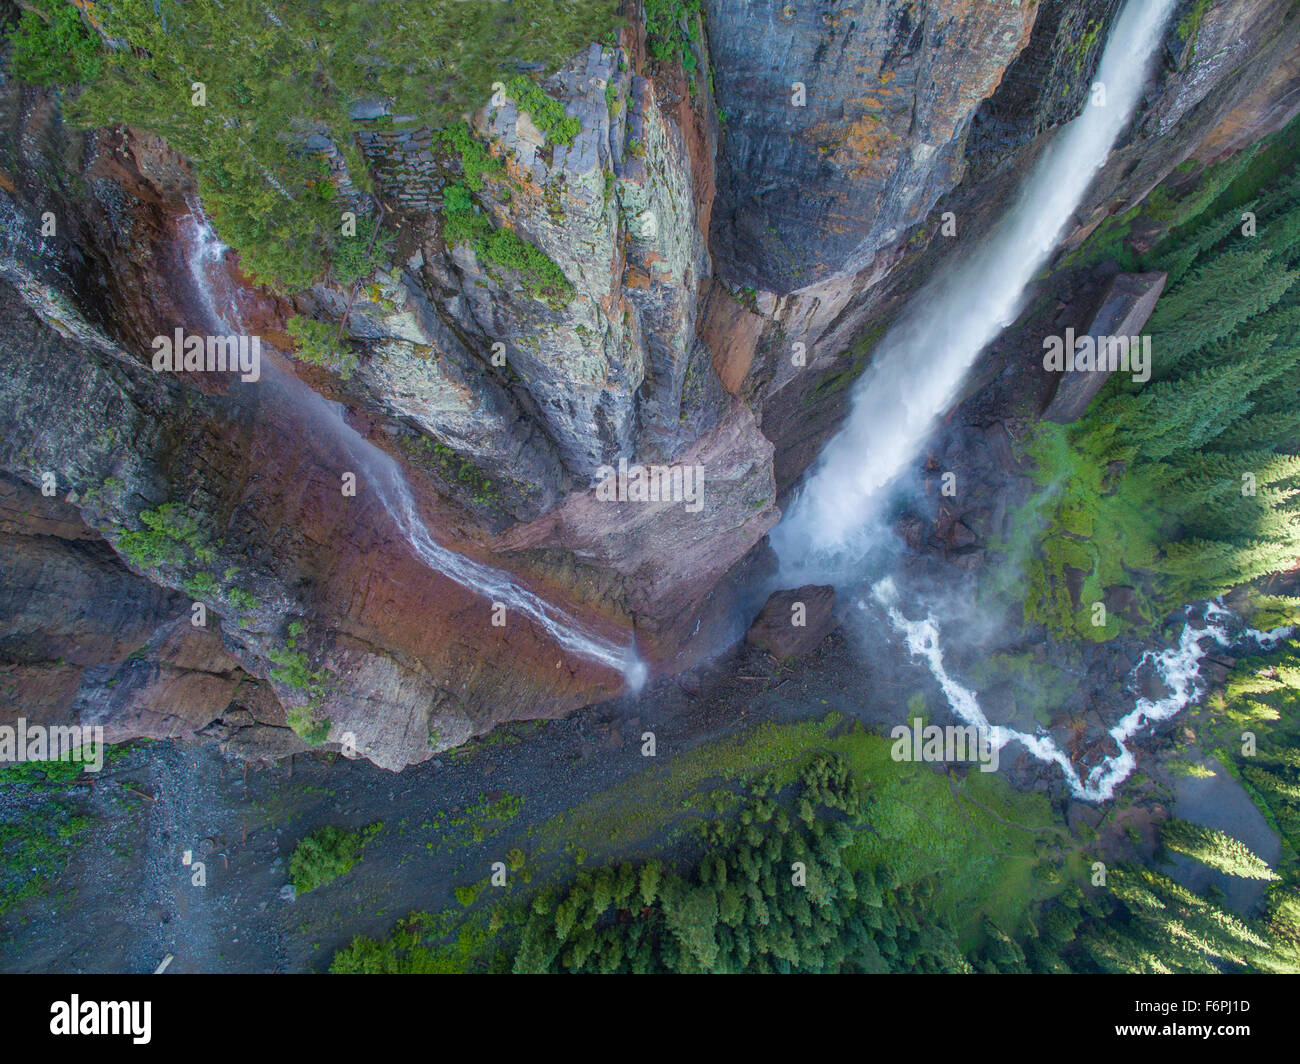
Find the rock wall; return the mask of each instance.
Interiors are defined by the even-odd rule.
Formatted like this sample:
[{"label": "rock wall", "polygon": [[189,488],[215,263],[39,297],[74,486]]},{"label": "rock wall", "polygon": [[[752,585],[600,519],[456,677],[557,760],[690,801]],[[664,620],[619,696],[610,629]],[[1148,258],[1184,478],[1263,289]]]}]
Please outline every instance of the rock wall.
[{"label": "rock wall", "polygon": [[[696,71],[648,61],[638,24],[574,57],[542,85],[581,126],[570,144],[553,143],[507,93],[468,116],[477,142],[500,166],[473,194],[481,218],[532,246],[564,276],[567,295],[540,294],[525,274],[447,237],[448,189],[468,182],[463,160],[437,134],[362,100],[356,112],[394,262],[355,288],[323,283],[289,301],[247,284],[230,256],[221,264],[244,324],[284,351],[293,314],[341,325],[356,372],[277,362],[345,410],[348,425],[399,461],[425,520],[441,543],[505,570],[615,643],[633,641],[663,672],[684,667],[745,631],[740,602],[783,498],[839,423],[850,388],[895,311],[920,282],[989,227],[1054,130],[1083,107],[1116,0],[874,0],[865,4],[706,0],[691,52]],[[151,372],[148,339],[202,314],[187,272],[184,221],[195,191],[186,161],[138,130],[79,133],[62,125],[56,96],[7,82],[0,86],[0,354],[0,417],[8,550],[0,592],[0,657],[8,711],[108,723],[118,736],[218,732],[240,750],[301,748],[284,724],[311,722],[395,769],[517,717],[552,716],[619,691],[619,676],[570,656],[526,619],[493,627],[490,602],[421,564],[372,491],[343,505],[337,485],[351,458],[275,390]],[[1300,108],[1300,27],[1287,0],[1214,0],[1181,4],[1140,114],[1095,183],[1065,244],[1070,247],[1182,165],[1186,175],[1278,128]],[[702,503],[609,501],[598,487],[604,471],[623,462],[703,469]],[[146,563],[129,546],[147,514],[171,503],[200,531],[178,560]],[[990,514],[940,532],[946,548],[974,558]],[[344,195],[358,195],[334,145],[314,135]],[[210,608],[212,627],[197,635],[182,624],[196,599]],[[59,510],[37,493],[47,472],[57,475]],[[58,217],[57,236],[40,235],[45,211]],[[958,220],[955,239],[939,225],[945,211]]]},{"label": "rock wall", "polygon": [[977,106],[995,91],[1007,67],[1029,41],[1037,5],[1016,0],[781,3],[776,0],[706,0],[718,104],[726,112],[726,132],[719,155],[719,203],[714,215],[713,247],[721,275],[736,285],[783,294],[866,269],[879,253],[907,233],[962,176],[964,142]]}]

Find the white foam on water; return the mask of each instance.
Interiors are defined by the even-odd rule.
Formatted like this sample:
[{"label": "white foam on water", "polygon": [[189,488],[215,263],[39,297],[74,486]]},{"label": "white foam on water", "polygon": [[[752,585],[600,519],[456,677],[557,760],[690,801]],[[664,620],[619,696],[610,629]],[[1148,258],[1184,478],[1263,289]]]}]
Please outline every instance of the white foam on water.
[{"label": "white foam on water", "polygon": [[[624,647],[584,630],[579,620],[520,585],[507,573],[454,552],[436,542],[422,518],[401,467],[393,457],[369,441],[347,423],[342,404],[331,402],[292,374],[281,371],[269,358],[262,367],[264,380],[282,392],[302,415],[340,447],[357,467],[358,481],[372,489],[418,558],[430,568],[482,596],[523,614],[539,624],[557,644],[574,655],[621,672],[629,692],[639,693],[648,677],[648,668],[633,647]],[[191,214],[184,222],[194,250],[188,264],[193,281],[212,324],[229,331],[228,322],[239,320],[238,302],[226,283],[221,265],[228,248],[220,242],[205,215],[191,202]]]},{"label": "white foam on water", "polygon": [[[1058,765],[1073,796],[1096,803],[1113,799],[1117,786],[1133,773],[1137,761],[1127,742],[1149,727],[1172,718],[1203,695],[1206,688],[1200,678],[1200,664],[1208,651],[1207,640],[1225,648],[1233,645],[1226,628],[1233,615],[1216,601],[1204,604],[1206,627],[1198,629],[1185,624],[1177,645],[1159,652],[1147,651],[1133,673],[1149,663],[1170,692],[1156,701],[1142,696],[1109,732],[1121,752],[1105,758],[1083,777],[1052,738],[991,724],[980,705],[976,693],[953,678],[945,666],[938,625],[932,614],[921,620],[909,620],[900,609],[897,587],[888,576],[873,585],[872,596],[885,610],[893,627],[903,636],[909,653],[922,660],[941,688],[954,714],[964,723],[986,730],[991,746],[1000,750],[1011,742],[1020,742],[1038,761]],[[1265,632],[1247,629],[1240,636],[1271,647],[1292,631],[1288,627]]]},{"label": "white foam on water", "polygon": [[983,349],[1019,315],[1026,287],[1047,262],[1069,220],[1136,109],[1165,24],[1177,0],[1128,0],[1113,26],[1094,81],[1105,88],[1105,105],[1090,104],[1047,146],[1014,206],[981,247],[941,272],[922,291],[877,346],[870,366],[854,386],[848,419],[826,448],[770,539],[781,563],[783,587],[811,572],[836,572],[865,554],[879,534],[879,512],[888,487],[914,462],[941,415],[951,407],[969,370]]}]

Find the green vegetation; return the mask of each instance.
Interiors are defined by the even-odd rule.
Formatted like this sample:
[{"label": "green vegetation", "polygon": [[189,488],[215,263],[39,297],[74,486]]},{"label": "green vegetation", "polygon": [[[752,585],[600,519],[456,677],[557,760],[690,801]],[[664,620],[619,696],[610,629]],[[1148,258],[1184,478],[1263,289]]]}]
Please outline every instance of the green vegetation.
[{"label": "green vegetation", "polygon": [[765,793],[792,785],[808,762],[820,752],[846,758],[862,786],[872,788],[871,831],[860,834],[853,858],[863,865],[892,867],[907,885],[916,885],[932,875],[941,886],[935,901],[968,944],[980,939],[979,921],[986,913],[1013,934],[1023,923],[1032,904],[1060,888],[1041,885],[1032,869],[1050,852],[1058,862],[1078,862],[1053,824],[1049,805],[1041,797],[1016,794],[997,774],[974,772],[954,788],[923,765],[892,761],[890,741],[832,714],[823,720],[784,725],[766,724],[676,755],[670,765],[657,766],[547,824],[537,834],[538,848],[546,852],[567,843],[587,849],[600,859],[637,852],[655,852],[665,841],[691,836],[715,816],[717,780]]},{"label": "green vegetation", "polygon": [[[269,0],[263,3],[196,4],[167,0],[121,0],[95,6],[96,26],[69,0],[42,0],[14,29],[16,75],[40,82],[80,83],[83,89],[67,105],[68,116],[88,126],[131,125],[162,137],[193,161],[202,199],[221,238],[239,252],[243,269],[257,280],[284,290],[303,288],[330,272],[345,283],[368,268],[356,257],[367,236],[343,237],[339,226],[343,210],[327,156],[304,148],[307,134],[326,134],[356,187],[368,188],[367,170],[356,135],[365,125],[350,118],[348,108],[353,101],[377,98],[435,128],[452,124],[487,98],[492,83],[521,63],[539,63],[550,69],[617,24],[615,0],[515,0],[509,5],[420,0],[398,5],[377,0]],[[132,47],[108,50],[101,40],[127,40]]]},{"label": "green vegetation", "polygon": [[285,648],[272,650],[267,656],[279,668],[272,672],[273,679],[297,690],[306,690],[321,682],[324,674],[311,671],[305,652],[293,650],[291,644]]},{"label": "green vegetation", "polygon": [[295,340],[294,357],[301,361],[329,369],[344,380],[350,379],[358,363],[357,355],[348,352],[341,352],[338,343],[338,325],[294,315],[287,323],[287,331]]},{"label": "green vegetation", "polygon": [[[863,373],[870,361],[870,355],[876,344],[883,336],[889,324],[889,320],[879,320],[858,337],[853,344],[841,357],[847,361],[848,365],[829,374],[804,396],[804,402],[810,405],[820,402],[835,394],[845,393],[857,378]],[[753,289],[741,289],[740,301],[757,313],[756,294]]]},{"label": "green vegetation", "polygon": [[1188,56],[1188,62],[1194,55],[1194,43],[1198,35],[1205,15],[1210,5],[1210,0],[1194,0],[1193,4],[1179,24],[1177,30],[1179,40],[1183,42],[1191,42],[1193,47]]},{"label": "green vegetation", "polygon": [[389,258],[389,248],[377,232],[378,222],[363,214],[355,220],[355,232],[348,234],[341,233],[334,246],[329,276],[344,287],[353,285],[369,276]]},{"label": "green vegetation", "polygon": [[358,935],[349,946],[337,952],[328,970],[334,974],[447,974],[478,970],[507,971],[505,959],[493,953],[490,959],[486,955],[491,947],[486,919],[466,918],[463,910],[452,909],[438,914],[416,911],[399,923],[391,936],[381,941]]},{"label": "green vegetation", "polygon": [[[1179,847],[1167,837],[1166,843],[1223,872],[1270,880],[1265,895],[1264,925],[1268,939],[1281,949],[1300,950],[1300,752],[1300,639],[1288,638],[1266,653],[1237,662],[1220,693],[1213,696],[1198,717],[1198,738],[1240,782],[1281,842],[1279,857],[1270,871],[1236,840],[1207,839],[1199,832],[1193,833],[1188,845]],[[1293,623],[1300,615],[1300,600],[1265,600],[1262,608],[1278,611],[1289,604],[1289,613],[1280,619]],[[1175,836],[1188,829],[1173,828]]]},{"label": "green vegetation", "polygon": [[1107,870],[1107,889],[1091,894],[1075,887],[1045,913],[1037,926],[1037,935],[1026,942],[1025,951],[1031,970],[1046,972],[1125,973],[1204,973],[1252,971],[1300,971],[1300,959],[1291,943],[1280,937],[1270,938],[1268,929],[1250,925],[1213,902],[1192,893],[1164,875],[1139,865],[1123,864]]},{"label": "green vegetation", "polygon": [[185,580],[182,585],[187,594],[196,599],[209,598],[215,595],[219,586],[217,580],[209,573],[204,570]]},{"label": "green vegetation", "polygon": [[1034,652],[1026,651],[1021,653],[996,653],[982,659],[971,669],[970,678],[981,693],[981,697],[989,699],[1011,711],[1027,712],[1040,724],[1047,726],[1058,716],[1062,707],[1071,703],[1077,692],[1077,676],[1068,669],[1065,662],[1036,657]]},{"label": "green vegetation", "polygon": [[415,439],[403,441],[404,448],[415,460],[429,459],[443,480],[451,487],[462,485],[468,490],[474,504],[486,507],[500,506],[501,499],[496,484],[471,459],[461,456],[451,448],[427,436],[421,436]]},{"label": "green vegetation", "polygon": [[1176,818],[1171,818],[1162,826],[1161,841],[1171,850],[1183,854],[1226,874],[1243,878],[1272,881],[1280,878],[1265,862],[1242,843],[1221,831]]},{"label": "green vegetation", "polygon": [[213,555],[198,520],[176,503],[166,503],[153,510],[142,511],[139,516],[144,529],[124,532],[117,543],[133,564],[140,568],[151,568],[166,564],[178,564],[184,562],[211,562]]},{"label": "green vegetation", "polygon": [[1103,25],[1099,20],[1089,19],[1086,27],[1076,40],[1069,45],[1069,54],[1073,60],[1073,71],[1076,78],[1082,77],[1084,73],[1084,64],[1093,53],[1099,42]]},{"label": "green vegetation", "polygon": [[329,826],[319,829],[300,841],[290,858],[289,867],[290,878],[297,894],[304,894],[327,884],[351,870],[361,859],[364,846],[382,827],[382,823],[375,823],[357,832]]},{"label": "green vegetation", "polygon": [[0,766],[0,788],[3,792],[0,827],[0,918],[5,917],[25,902],[48,892],[52,883],[66,868],[71,850],[85,841],[93,822],[81,811],[80,794],[70,786],[81,776],[82,762],[64,761],[22,762]]},{"label": "green vegetation", "polygon": [[579,118],[567,115],[562,105],[546,93],[531,79],[522,75],[514,75],[506,81],[506,91],[521,110],[527,113],[535,126],[543,133],[552,144],[570,145],[580,130]]},{"label": "green vegetation", "polygon": [[332,723],[329,719],[319,720],[314,713],[314,705],[289,706],[286,717],[289,726],[307,745],[318,746],[327,740]]},{"label": "green vegetation", "polygon": [[453,893],[458,903],[467,908],[473,905],[477,899],[482,889],[481,885],[475,885],[471,886],[459,886],[455,887]]},{"label": "green vegetation", "polygon": [[695,69],[696,61],[690,45],[699,39],[700,0],[644,0],[647,49],[651,57],[659,62],[679,61],[688,74]]},{"label": "green vegetation", "polygon": [[494,265],[518,272],[527,294],[557,309],[562,308],[574,297],[573,286],[555,263],[538,248],[520,237],[510,229],[494,228],[488,214],[480,209],[474,200],[468,184],[452,184],[445,189],[442,210],[444,225],[444,239],[448,245],[469,244],[481,260],[490,267]]},{"label": "green vegetation", "polygon": [[11,64],[13,72],[18,78],[41,85],[76,84],[92,81],[100,75],[103,64],[101,44],[97,35],[88,28],[77,8],[66,0],[35,0],[23,8],[18,21],[9,34],[12,43]]},{"label": "green vegetation", "polygon": [[[1095,856],[1057,821],[1045,796],[1018,793],[996,774],[937,775],[926,765],[893,761],[890,741],[832,714],[820,722],[765,724],[676,754],[530,833],[536,844],[527,859],[517,846],[503,857],[512,873],[540,869],[559,856],[539,888],[522,896],[514,874],[502,890],[469,883],[454,890],[460,908],[439,914],[413,913],[382,942],[360,936],[334,956],[333,972],[952,971],[1284,971],[1297,969],[1297,904],[1287,882],[1273,884],[1270,914],[1262,923],[1246,921],[1145,867],[1122,864],[1109,868],[1107,886],[1086,886]],[[474,824],[483,813],[476,807],[459,819]]]},{"label": "green vegetation", "polygon": [[256,599],[251,593],[241,588],[235,587],[226,591],[226,597],[233,607],[245,614],[253,612],[257,607]]},{"label": "green vegetation", "polygon": [[[1296,384],[1300,347],[1300,168],[1279,161],[1295,130],[1279,143],[1246,163],[1221,170],[1207,182],[1212,198],[1203,189],[1186,192],[1198,213],[1172,212],[1178,225],[1136,265],[1168,272],[1169,282],[1147,327],[1153,351],[1151,380],[1140,384],[1121,372],[1112,378],[1083,419],[1071,427],[1040,423],[1024,445],[1040,489],[1012,522],[1038,542],[1003,545],[1010,555],[1030,550],[1025,618],[1077,638],[1106,639],[1131,624],[1143,628],[1189,600],[1219,595],[1243,584],[1290,568],[1300,551],[1300,390]],[[1093,626],[1093,607],[1111,587],[1134,588],[1127,619],[1110,612],[1104,626]],[[1247,210],[1257,219],[1257,236],[1248,233]]]},{"label": "green vegetation", "polygon": [[[762,894],[772,913],[788,901],[799,935],[835,936],[863,952],[842,966],[879,964],[874,947],[897,969],[921,970],[984,961],[990,942],[1023,933],[1034,909],[1063,888],[1062,879],[1081,874],[1081,863],[1042,796],[1018,795],[996,775],[973,772],[962,782],[935,775],[927,766],[892,761],[889,741],[833,714],[823,720],[783,725],[767,724],[685,751],[528,833],[535,843],[521,879],[556,858],[581,871],[577,879],[555,879],[530,901],[505,901],[517,887],[487,892],[491,908],[478,904],[468,917],[477,947],[446,970],[510,970],[530,923],[553,927],[565,897],[592,926],[585,929],[605,941],[628,932],[654,944],[639,962],[627,952],[627,965],[674,958],[688,968],[699,962],[683,958],[680,930],[708,957],[709,946],[686,928],[691,919],[710,910],[698,891],[722,892],[733,879],[717,880],[714,860],[768,862],[758,889],[789,883],[790,897]],[[362,939],[338,955],[332,970],[435,970],[423,966],[449,963],[444,922],[436,935],[414,935],[408,923],[382,944]],[[651,903],[607,904],[598,919],[579,898],[593,889],[599,901],[609,881],[626,887],[628,872],[664,884]],[[791,964],[797,970],[840,963],[833,944],[797,965],[784,958],[790,942],[774,928],[750,966]],[[805,887],[794,887],[788,860],[767,856],[779,846],[807,847]],[[683,847],[695,853],[702,845],[709,856],[675,871],[654,854]],[[874,901],[850,927],[840,909],[855,906],[859,883]],[[504,857],[512,872],[524,867],[523,850],[513,846]],[[837,899],[824,908],[810,899],[833,884]],[[818,912],[816,933],[802,926],[805,904]],[[578,969],[614,963],[602,954],[583,957]],[[575,961],[587,946],[586,938],[567,942]],[[475,807],[464,814],[467,824],[482,821],[483,811]],[[881,926],[896,928],[889,941],[875,944]],[[717,942],[735,944],[719,918]],[[558,943],[557,966],[565,967],[566,949]],[[726,964],[738,964],[738,953],[726,952]],[[639,852],[648,860],[624,859]]]},{"label": "green vegetation", "polygon": [[476,192],[484,189],[484,175],[498,175],[505,166],[499,157],[489,154],[480,141],[476,139],[467,125],[462,121],[439,131],[438,137],[444,149],[450,152],[459,160],[464,187]]},{"label": "green vegetation", "polygon": [[533,900],[514,968],[515,972],[654,972],[957,971],[969,969],[952,928],[924,914],[929,889],[905,889],[893,875],[879,880],[869,869],[850,869],[847,855],[864,823],[865,795],[844,760],[821,755],[806,767],[788,798],[757,798],[744,807],[738,820],[717,824],[709,854],[685,877],[652,860],[638,867],[628,863],[581,873],[566,893],[540,892]]},{"label": "green vegetation", "polygon": [[1295,858],[1300,851],[1300,736],[1300,638],[1285,639],[1273,652],[1240,661],[1229,677],[1223,692],[1210,700],[1208,736],[1213,742],[1216,756],[1234,772],[1283,842],[1283,876],[1292,882],[1299,876]]},{"label": "green vegetation", "polygon": [[272,680],[308,695],[306,703],[287,707],[287,724],[308,745],[318,745],[326,741],[332,722],[328,719],[320,720],[314,714],[325,694],[328,675],[324,670],[312,670],[306,652],[296,649],[297,641],[304,631],[301,622],[294,622],[289,625],[284,647],[272,648],[266,655],[274,666],[270,674]]}]

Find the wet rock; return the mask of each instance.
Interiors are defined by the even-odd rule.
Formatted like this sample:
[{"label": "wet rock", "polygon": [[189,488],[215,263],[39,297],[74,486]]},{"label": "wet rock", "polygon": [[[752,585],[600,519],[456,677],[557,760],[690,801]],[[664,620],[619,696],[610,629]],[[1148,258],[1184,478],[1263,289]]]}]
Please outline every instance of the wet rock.
[{"label": "wet rock", "polygon": [[955,567],[966,572],[973,572],[977,570],[985,563],[985,551],[978,548],[954,552],[949,555],[949,559]]},{"label": "wet rock", "polygon": [[[350,382],[299,365],[304,381],[347,406],[349,418],[386,447],[412,449],[412,490],[436,529],[477,556],[503,563],[622,641],[630,624],[675,669],[717,648],[704,615],[780,514],[776,505],[834,431],[890,317],[948,250],[931,237],[938,196],[949,194],[963,240],[975,239],[1037,156],[1050,130],[1078,112],[1114,0],[1045,0],[1035,5],[924,0],[827,11],[796,3],[789,19],[756,20],[749,0],[706,0],[712,79],[699,77],[696,107],[679,72],[646,69],[628,31],[618,48],[592,44],[543,86],[582,126],[572,146],[550,145],[514,106],[481,109],[473,123],[492,153],[503,154],[510,199],[484,188],[479,208],[545,253],[575,288],[563,306],[536,298],[513,271],[488,270],[468,246],[446,252],[438,212],[459,164],[438,155],[428,130],[360,131],[380,198],[400,216],[402,269],[382,271],[358,293],[347,322],[363,362]],[[0,501],[5,579],[0,591],[0,650],[10,656],[3,678],[31,716],[112,720],[141,734],[186,734],[225,714],[228,691],[260,725],[233,729],[228,741],[250,751],[299,748],[284,709],[307,699],[274,676],[287,622],[306,622],[300,648],[330,683],[333,740],[350,730],[375,762],[396,769],[522,715],[553,716],[619,691],[619,677],[570,659],[557,671],[555,645],[529,625],[490,629],[481,599],[415,561],[372,496],[339,510],[337,455],[320,450],[277,403],[246,419],[234,392],[150,373],[143,353],[161,325],[200,320],[186,276],[179,222],[195,184],[188,163],[156,138],[120,132],[93,137],[59,126],[55,96],[8,80],[2,87],[9,153],[0,200],[12,232],[0,288],[0,467],[27,485],[58,469],[61,502],[15,532]],[[1184,160],[1204,166],[1279,128],[1296,112],[1297,28],[1288,0],[1218,0],[1186,42],[1175,24],[1132,128],[1094,182],[1067,243],[1124,210]],[[210,639],[182,634],[192,566],[139,567],[125,561],[122,533],[140,528],[140,510],[183,499],[220,547],[213,575],[234,567],[257,605],[247,617],[213,607]],[[593,508],[588,474],[609,456],[662,456],[706,466],[706,514],[686,515],[671,507]],[[245,283],[237,295],[249,327],[275,337],[295,311],[339,322],[351,293],[322,284],[293,304]],[[980,465],[1012,474],[1021,423],[990,400],[975,421],[988,445],[961,445]],[[1014,393],[1024,349],[987,358],[988,374]],[[60,218],[57,239],[34,240],[44,209]],[[334,149],[321,145],[345,200],[350,186]],[[729,121],[720,149],[708,81]],[[388,108],[363,100],[354,113],[368,126]],[[808,107],[791,106],[791,81],[805,83]],[[808,365],[791,362],[792,343],[806,344]],[[496,341],[507,347],[507,366],[490,361]],[[1023,480],[995,490],[1028,492]]]},{"label": "wet rock", "polygon": [[835,592],[831,586],[807,585],[791,591],[779,591],[771,595],[745,635],[748,642],[766,651],[780,661],[811,653],[839,625],[834,616]]},{"label": "wet rock", "polygon": [[922,549],[926,538],[927,527],[925,521],[920,517],[914,514],[907,514],[900,518],[896,525],[896,530],[910,551],[918,551]]},{"label": "wet rock", "polygon": [[710,282],[701,333],[711,352],[713,366],[724,388],[733,395],[737,394],[753,362],[757,343],[764,324],[764,318],[735,299],[719,284]]},{"label": "wet rock", "polygon": [[1105,814],[1103,810],[1097,806],[1079,802],[1071,802],[1068,811],[1068,821],[1071,832],[1077,835],[1081,827],[1085,826],[1094,830],[1098,828],[1104,818]]},{"label": "wet rock", "polygon": [[230,728],[237,728],[248,727],[254,725],[256,721],[252,713],[246,709],[235,709],[225,713],[222,718],[222,722]]},{"label": "wet rock", "polygon": [[1142,619],[1138,606],[1139,598],[1137,591],[1133,587],[1116,585],[1105,588],[1103,599],[1108,614],[1122,617],[1133,623],[1140,623]]},{"label": "wet rock", "polygon": [[[1029,41],[1036,11],[1033,5],[963,4],[948,0],[844,6],[829,12],[823,4],[789,4],[786,17],[758,17],[750,0],[705,0],[718,104],[727,114],[726,134],[720,145],[720,176],[712,242],[722,275],[734,283],[781,294],[867,267],[875,254],[924,217],[938,198],[960,180],[965,137],[978,104],[994,92],[1008,64]],[[804,88],[804,98],[795,98],[795,83]]]},{"label": "wet rock", "polygon": [[1087,574],[1081,570],[1067,565],[1063,566],[1067,589],[1073,606],[1076,610],[1083,605],[1081,600],[1083,584]]},{"label": "wet rock", "polygon": [[308,751],[309,747],[291,729],[256,724],[249,727],[233,729],[223,743],[223,749],[236,756],[251,760],[273,761]]},{"label": "wet rock", "polygon": [[957,521],[952,524],[947,541],[953,548],[958,550],[974,545],[977,541],[977,536],[963,521]]}]

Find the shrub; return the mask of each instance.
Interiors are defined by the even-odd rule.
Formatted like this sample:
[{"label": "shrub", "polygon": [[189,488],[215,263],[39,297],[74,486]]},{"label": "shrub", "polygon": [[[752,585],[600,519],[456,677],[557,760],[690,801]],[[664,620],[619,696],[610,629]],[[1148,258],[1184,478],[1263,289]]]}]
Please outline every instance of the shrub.
[{"label": "shrub", "polygon": [[448,245],[469,244],[484,263],[518,271],[528,294],[553,306],[564,306],[575,294],[572,285],[557,265],[542,251],[509,229],[493,227],[488,215],[476,210],[468,185],[451,184],[444,191],[442,211],[444,240]]},{"label": "shrub", "polygon": [[[459,118],[483,102],[489,85],[523,61],[552,69],[618,22],[615,0],[513,0],[511,4],[368,0],[267,0],[257,3],[180,3],[175,0],[118,0],[94,5],[104,36],[127,41],[131,47],[103,53],[69,0],[37,0],[57,22],[27,12],[14,36],[18,58],[30,77],[81,80],[87,87],[68,109],[69,118],[92,128],[125,124],[161,137],[193,162],[201,197],[221,238],[239,253],[243,270],[255,279],[285,292],[310,286],[332,268],[338,277],[362,276],[367,266],[355,256],[367,240],[341,237],[333,176],[323,154],[307,151],[298,132],[308,127],[324,133],[338,152],[354,185],[366,190],[370,177],[348,106],[358,98],[377,95],[391,100],[393,112],[418,114],[432,129],[452,124],[451,140],[463,146]],[[205,83],[204,106],[191,106],[192,82]]]},{"label": "shrub", "polygon": [[337,343],[338,326],[296,315],[287,323],[287,331],[295,340],[294,357],[301,361],[331,370],[344,380],[350,379],[358,363],[357,356],[349,352],[341,352]]},{"label": "shrub", "polygon": [[[534,81],[524,75],[515,75],[506,82],[507,92],[521,109],[527,112],[534,124],[553,144],[570,145],[580,130],[580,120],[566,114],[562,105],[543,91]],[[609,98],[607,89],[607,103]]]},{"label": "shrub", "polygon": [[43,85],[83,83],[99,77],[103,65],[102,48],[98,36],[86,26],[78,9],[66,0],[36,0],[34,6],[24,9],[17,24],[8,34],[12,43],[11,62],[13,73],[20,79]]},{"label": "shrub", "polygon": [[290,859],[289,874],[296,893],[304,894],[325,885],[351,870],[361,859],[363,849],[368,840],[381,829],[382,823],[375,823],[360,831],[350,831],[330,826],[323,827],[300,841]]},{"label": "shrub", "polygon": [[133,564],[141,568],[150,568],[165,564],[175,564],[192,558],[201,562],[211,562],[212,551],[206,544],[206,536],[200,531],[199,522],[174,503],[167,503],[153,510],[142,511],[139,517],[145,529],[124,532],[118,543]]}]

